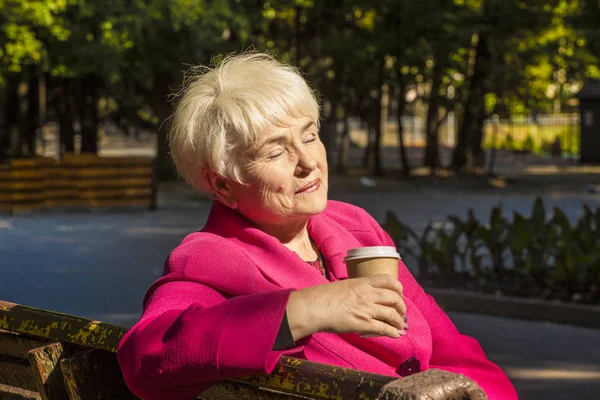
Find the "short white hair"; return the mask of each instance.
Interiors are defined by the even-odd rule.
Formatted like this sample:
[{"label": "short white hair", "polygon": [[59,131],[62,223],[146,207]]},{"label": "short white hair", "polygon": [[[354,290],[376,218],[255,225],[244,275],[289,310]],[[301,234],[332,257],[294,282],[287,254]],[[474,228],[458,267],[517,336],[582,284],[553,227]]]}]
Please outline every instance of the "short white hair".
[{"label": "short white hair", "polygon": [[173,96],[178,100],[172,117],[169,138],[171,153],[179,174],[196,189],[203,192],[211,192],[202,170],[211,169],[222,176],[243,183],[242,171],[244,150],[251,148],[263,132],[272,126],[276,126],[287,117],[310,117],[318,126],[319,122],[319,108],[315,95],[297,69],[289,65],[280,62],[268,54],[253,52],[225,56],[219,64],[212,67],[200,66],[192,67],[185,75],[182,89]]}]

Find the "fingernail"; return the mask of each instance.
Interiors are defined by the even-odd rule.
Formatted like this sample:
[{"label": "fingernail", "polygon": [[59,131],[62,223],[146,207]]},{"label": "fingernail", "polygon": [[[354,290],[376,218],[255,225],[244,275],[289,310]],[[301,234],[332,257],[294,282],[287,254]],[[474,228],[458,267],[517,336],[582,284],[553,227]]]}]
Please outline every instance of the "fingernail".
[{"label": "fingernail", "polygon": [[406,330],[410,329],[410,327],[408,323],[404,323],[404,330]]},{"label": "fingernail", "polygon": [[408,315],[405,315],[404,318],[404,322],[408,322]]},{"label": "fingernail", "polygon": [[402,330],[400,330],[398,331],[400,336],[405,336],[407,334],[406,331]]}]

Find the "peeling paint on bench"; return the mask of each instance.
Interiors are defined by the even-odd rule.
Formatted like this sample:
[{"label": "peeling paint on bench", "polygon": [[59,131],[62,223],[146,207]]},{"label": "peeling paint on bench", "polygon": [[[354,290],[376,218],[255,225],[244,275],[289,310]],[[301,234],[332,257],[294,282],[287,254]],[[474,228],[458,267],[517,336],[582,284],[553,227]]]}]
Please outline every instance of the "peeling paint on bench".
[{"label": "peeling paint on bench", "polygon": [[50,311],[40,310],[7,302],[0,301],[0,329],[28,335],[34,337],[60,341],[83,346],[112,352],[116,352],[120,341],[127,329],[97,321],[91,321],[87,319]]}]

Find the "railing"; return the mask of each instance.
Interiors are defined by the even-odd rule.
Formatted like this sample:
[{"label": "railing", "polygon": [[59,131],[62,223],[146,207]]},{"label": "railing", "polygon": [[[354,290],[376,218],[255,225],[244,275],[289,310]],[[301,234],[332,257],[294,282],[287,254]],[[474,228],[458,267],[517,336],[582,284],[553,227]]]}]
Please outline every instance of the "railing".
[{"label": "railing", "polygon": [[[484,147],[490,147],[494,146],[506,148],[512,146],[509,150],[522,148],[528,141],[532,143],[534,152],[540,152],[553,143],[557,137],[561,140],[563,149],[572,154],[579,154],[580,113],[560,113],[558,114],[518,114],[512,115],[508,118],[491,117],[484,122]],[[406,115],[401,118],[404,131],[403,138],[407,147],[424,147],[426,140],[426,127],[424,115]],[[459,127],[457,117],[451,112],[441,121],[438,131],[439,145],[454,148]],[[367,147],[367,132],[360,119],[352,118],[349,120],[350,130],[350,136],[354,143],[360,147]],[[389,119],[384,127],[382,142],[384,147],[399,147],[399,142],[397,132],[397,116]]]}]

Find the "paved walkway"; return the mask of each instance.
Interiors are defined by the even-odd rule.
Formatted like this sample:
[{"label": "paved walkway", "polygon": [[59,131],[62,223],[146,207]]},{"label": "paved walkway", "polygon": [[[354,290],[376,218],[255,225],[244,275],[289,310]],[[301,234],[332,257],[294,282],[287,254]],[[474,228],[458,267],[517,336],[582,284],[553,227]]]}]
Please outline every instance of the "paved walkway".
[{"label": "paved walkway", "polygon": [[[163,260],[185,235],[203,226],[211,203],[178,186],[172,186],[161,197],[159,211],[153,213],[141,210],[115,212],[65,213],[49,212],[13,217],[0,218],[0,299],[100,319],[127,326],[134,323],[139,314],[143,295],[149,286],[161,273]],[[462,331],[479,339],[489,356],[506,370],[514,381],[523,399],[600,398],[600,331],[540,323],[452,313],[451,317]],[[440,221],[448,214],[465,215],[468,208],[473,207],[478,215],[485,217],[501,198],[507,212],[517,211],[528,213],[536,193],[514,193],[508,197],[492,191],[441,190],[437,188],[407,186],[406,191],[385,192],[377,190],[346,191],[332,190],[332,198],[348,201],[364,207],[378,219],[382,219],[388,209],[395,211],[401,220],[417,228],[429,220]],[[573,219],[578,216],[582,203],[599,204],[598,195],[561,191],[544,193],[549,205],[558,204]]]},{"label": "paved walkway", "polygon": [[451,312],[450,317],[461,332],[477,338],[490,359],[497,363],[508,375],[514,384],[521,400],[533,400],[600,399],[600,330],[588,329],[564,325],[530,321],[522,321],[503,318]]}]

